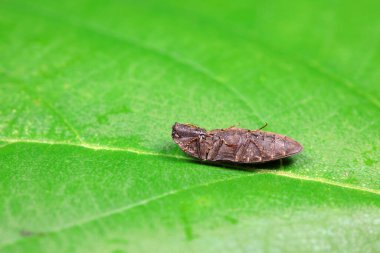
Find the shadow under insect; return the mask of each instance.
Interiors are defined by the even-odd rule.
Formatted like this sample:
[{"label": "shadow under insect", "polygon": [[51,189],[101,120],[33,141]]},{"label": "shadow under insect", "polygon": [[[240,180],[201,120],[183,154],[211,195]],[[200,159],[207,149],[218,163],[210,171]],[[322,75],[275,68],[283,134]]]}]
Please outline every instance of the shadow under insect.
[{"label": "shadow under insect", "polygon": [[243,171],[254,172],[258,170],[277,170],[284,169],[294,163],[294,159],[290,157],[288,157],[281,159],[273,161],[263,163],[251,164],[244,164],[229,162],[213,162],[196,160],[189,157],[189,159],[187,159],[183,162],[194,164],[205,165],[219,168],[223,169],[227,169],[238,170]]}]

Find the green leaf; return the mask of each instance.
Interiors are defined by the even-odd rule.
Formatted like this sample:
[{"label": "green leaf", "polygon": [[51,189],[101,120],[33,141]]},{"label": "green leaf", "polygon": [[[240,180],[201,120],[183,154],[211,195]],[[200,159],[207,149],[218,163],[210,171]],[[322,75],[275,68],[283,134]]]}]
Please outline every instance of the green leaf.
[{"label": "green leaf", "polygon": [[[0,7],[0,252],[363,252],[380,251],[380,170],[380,106],[379,1],[255,1],[191,1],[187,4],[176,1],[42,1],[2,0]],[[304,145],[304,152],[290,159],[248,168],[214,166],[200,163],[186,157],[171,139],[171,126],[176,121],[193,123],[209,129],[227,127],[238,124],[244,128],[256,129],[268,121],[268,130],[291,136]]]}]

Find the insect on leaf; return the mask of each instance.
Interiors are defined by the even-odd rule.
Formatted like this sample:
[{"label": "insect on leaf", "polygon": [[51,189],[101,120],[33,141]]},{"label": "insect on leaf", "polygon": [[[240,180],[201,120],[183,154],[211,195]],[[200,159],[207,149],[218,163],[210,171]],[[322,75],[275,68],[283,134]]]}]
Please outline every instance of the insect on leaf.
[{"label": "insect on leaf", "polygon": [[[379,252],[380,174],[380,89],[379,18],[380,0],[298,1],[182,1],[166,0],[158,1],[2,0],[0,7],[0,253],[101,252],[335,252]],[[241,129],[256,129],[266,122],[270,123],[264,131],[285,134],[303,145],[304,150],[292,157],[263,164],[251,164],[232,169],[199,162],[189,157],[171,140],[171,129],[173,122],[192,122],[209,130],[238,123]],[[243,153],[256,152],[251,141]],[[226,137],[225,141],[229,146],[234,144]]]}]

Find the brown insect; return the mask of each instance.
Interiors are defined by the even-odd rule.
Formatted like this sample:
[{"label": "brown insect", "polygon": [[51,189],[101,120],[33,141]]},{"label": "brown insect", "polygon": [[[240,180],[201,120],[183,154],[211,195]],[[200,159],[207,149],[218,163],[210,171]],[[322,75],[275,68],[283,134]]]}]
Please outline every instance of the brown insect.
[{"label": "brown insect", "polygon": [[199,159],[212,162],[223,161],[238,163],[261,163],[276,160],[296,154],[302,151],[303,147],[296,141],[288,137],[279,134],[263,131],[261,131],[267,124],[256,130],[251,130],[232,127],[225,129],[217,129],[210,131],[191,124],[187,124],[175,123],[172,128],[172,138],[186,154]]}]

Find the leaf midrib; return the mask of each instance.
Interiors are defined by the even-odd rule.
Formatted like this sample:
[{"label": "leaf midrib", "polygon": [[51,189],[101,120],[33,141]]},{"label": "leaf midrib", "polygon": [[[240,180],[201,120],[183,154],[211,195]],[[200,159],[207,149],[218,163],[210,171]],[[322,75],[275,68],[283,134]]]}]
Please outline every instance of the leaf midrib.
[{"label": "leaf midrib", "polygon": [[[84,148],[94,150],[99,150],[121,152],[126,152],[139,155],[168,157],[185,160],[191,159],[184,156],[149,151],[126,147],[115,147],[95,144],[87,143],[79,143],[60,141],[42,140],[28,139],[6,138],[0,138],[0,142],[5,142],[6,144],[0,146],[1,149],[9,145],[19,143],[30,143],[46,145],[65,145]],[[286,172],[281,170],[276,171],[265,169],[256,169],[255,172],[270,174],[294,179],[301,180],[317,182],[323,184],[330,185],[353,190],[362,191],[375,194],[380,195],[380,190],[373,189],[339,182],[323,178],[315,177],[310,177],[299,174]]]},{"label": "leaf midrib", "polygon": [[[134,47],[139,48],[158,55],[189,68],[194,71],[206,77],[225,88],[234,94],[240,102],[244,104],[252,112],[254,111],[251,106],[242,94],[222,80],[218,78],[209,70],[189,60],[184,60],[175,55],[157,48],[142,44],[129,37],[121,36],[105,31],[101,28],[88,23],[78,22],[74,19],[65,19],[58,15],[54,16],[34,5],[29,5],[34,11],[32,14],[54,20],[57,20],[66,24],[98,34],[103,35],[109,38],[118,40],[122,42],[127,43]],[[322,66],[316,63],[312,63],[306,60],[300,59],[290,58],[286,54],[287,60],[291,60],[296,65],[305,65],[319,75],[331,80],[342,85],[341,87],[348,91],[356,94],[365,99],[371,105],[376,108],[380,108],[380,102],[375,98],[359,91],[353,88],[350,82],[344,79],[339,76],[329,72]],[[56,111],[54,107],[51,104],[48,109],[50,109],[55,113],[64,121],[64,125],[76,136],[74,137],[81,141],[81,138],[78,132],[65,117]],[[266,44],[261,41],[256,41],[244,36],[240,33],[236,33],[241,37],[250,40],[273,56],[273,51],[277,53],[277,50]],[[231,30],[222,26],[217,26],[227,32],[232,33]],[[258,114],[253,115],[263,122],[264,122]],[[219,22],[213,19],[211,19],[215,24],[219,24]],[[282,51],[279,51],[280,55],[285,55]],[[199,14],[190,12],[196,16]]]},{"label": "leaf midrib", "polygon": [[[84,23],[79,23],[72,19],[68,21],[59,17],[52,16],[35,6],[33,6],[34,14],[40,16],[51,19],[54,19],[79,28],[88,30],[97,34],[105,35],[107,37],[120,40],[131,45],[148,51],[170,59],[178,63],[190,68],[194,71],[225,87],[236,95],[240,101],[250,108],[250,104],[244,99],[244,96],[218,78],[208,70],[188,60],[180,60],[177,56],[161,50],[157,48],[153,48],[146,45],[143,46],[130,38],[121,37],[116,34],[111,34],[107,33],[98,27],[94,27],[93,25]],[[182,156],[147,151],[126,147],[122,148],[120,147],[102,146],[97,144],[65,142],[64,141],[60,142],[48,140],[18,139],[8,138],[0,139],[0,140],[9,143],[34,143],[54,145],[68,145],[86,148],[96,150],[121,151],[128,152],[141,155],[160,156],[170,157],[180,159],[188,159]],[[266,173],[276,174],[274,175],[284,176],[296,179],[313,181],[325,184],[333,185],[341,187],[373,193],[380,194],[379,190],[372,189],[338,182],[331,180],[320,178],[307,177],[299,174],[284,172],[280,172],[266,171]],[[337,82],[343,83],[347,90],[350,90],[346,83],[339,80],[337,80],[330,75],[326,74],[325,76],[330,79]],[[322,75],[322,71],[311,64],[306,64],[312,69],[316,70],[316,72]],[[378,107],[378,103],[370,103],[373,105]],[[223,29],[227,32],[232,32],[228,29]],[[263,44],[256,42],[259,45]],[[372,102],[367,98],[368,101]]]}]

